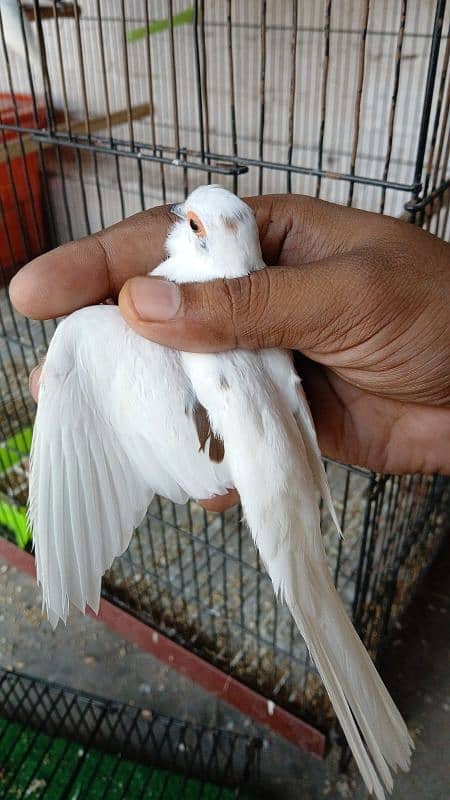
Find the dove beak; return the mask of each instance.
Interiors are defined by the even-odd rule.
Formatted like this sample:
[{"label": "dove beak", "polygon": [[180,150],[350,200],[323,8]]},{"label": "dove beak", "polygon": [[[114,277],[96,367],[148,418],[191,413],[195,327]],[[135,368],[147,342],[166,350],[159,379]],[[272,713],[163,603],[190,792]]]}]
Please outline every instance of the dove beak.
[{"label": "dove beak", "polygon": [[180,218],[184,219],[184,217],[183,204],[175,204],[171,206],[170,211],[173,214]]}]

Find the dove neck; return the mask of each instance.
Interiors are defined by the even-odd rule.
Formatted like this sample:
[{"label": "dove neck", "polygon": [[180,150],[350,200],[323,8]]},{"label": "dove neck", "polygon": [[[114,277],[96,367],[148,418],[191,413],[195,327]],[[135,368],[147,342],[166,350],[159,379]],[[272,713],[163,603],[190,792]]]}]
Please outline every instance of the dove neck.
[{"label": "dove neck", "polygon": [[202,260],[202,280],[218,278],[229,278],[242,277],[252,272],[265,266],[262,260],[261,251],[253,246],[246,247],[244,242],[234,241],[227,241],[223,246],[217,247],[213,245],[207,249]]}]

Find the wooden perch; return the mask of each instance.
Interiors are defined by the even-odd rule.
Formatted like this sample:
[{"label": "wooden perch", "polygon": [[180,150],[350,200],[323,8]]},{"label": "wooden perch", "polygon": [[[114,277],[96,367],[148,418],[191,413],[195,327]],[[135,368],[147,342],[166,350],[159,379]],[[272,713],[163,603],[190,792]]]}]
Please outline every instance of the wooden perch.
[{"label": "wooden perch", "polygon": [[[81,16],[81,9],[78,4],[70,3],[58,3],[56,6],[56,16],[59,18],[75,18],[75,5],[77,10],[77,15]],[[46,5],[39,8],[41,21],[42,20],[55,18],[55,10],[53,5]],[[33,3],[22,3],[22,8],[24,13],[28,20],[33,21],[35,20],[35,9]]]},{"label": "wooden perch", "polygon": [[[108,115],[91,116],[88,121],[84,120],[70,120],[70,130],[72,134],[79,134],[86,135],[111,128],[129,122],[129,109],[122,109]],[[0,146],[0,164],[5,162],[8,158],[13,159],[38,150],[40,145],[46,148],[55,146],[55,142],[38,142],[31,134],[27,133],[12,140],[5,146]],[[131,116],[133,121],[149,116],[152,111],[148,102],[130,108]],[[63,123],[57,126],[57,132],[68,132],[67,124]],[[63,141],[60,146],[65,146]]]},{"label": "wooden perch", "polygon": [[[101,130],[109,130],[109,126],[114,127],[128,122],[129,118],[129,114],[128,109],[123,109],[115,112],[111,112],[109,118],[105,115],[89,118],[88,125],[85,120],[78,120],[71,123],[71,129],[72,133],[77,133],[86,134]],[[134,121],[150,115],[151,110],[149,102],[131,107],[130,112],[131,119]],[[65,126],[58,126],[58,129],[65,129]]]}]

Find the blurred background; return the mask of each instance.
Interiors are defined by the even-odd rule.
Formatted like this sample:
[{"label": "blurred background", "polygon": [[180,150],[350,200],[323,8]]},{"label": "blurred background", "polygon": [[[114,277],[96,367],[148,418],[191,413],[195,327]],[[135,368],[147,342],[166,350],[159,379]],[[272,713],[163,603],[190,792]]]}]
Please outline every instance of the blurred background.
[{"label": "blurred background", "polygon": [[[364,797],[320,681],[286,609],[278,606],[238,510],[209,515],[192,502],[184,509],[157,497],[127,552],[105,576],[100,622],[74,615],[67,629],[52,630],[41,618],[26,517],[28,455],[35,409],[27,389],[28,372],[45,353],[57,321],[31,322],[14,313],[6,291],[10,277],[33,256],[156,205],[180,201],[201,182],[221,183],[241,195],[291,191],[398,217],[449,239],[450,74],[450,13],[445,0],[270,0],[186,2],[179,0],[84,0],[80,2],[0,2],[0,441],[0,797],[231,797]],[[412,773],[399,779],[394,798],[446,798],[450,781],[443,742],[449,731],[450,690],[443,666],[448,662],[448,592],[442,564],[448,563],[449,480],[438,476],[381,476],[347,465],[326,463],[345,538],[339,541],[325,513],[321,522],[333,577],[355,625],[393,687],[419,746]]]}]

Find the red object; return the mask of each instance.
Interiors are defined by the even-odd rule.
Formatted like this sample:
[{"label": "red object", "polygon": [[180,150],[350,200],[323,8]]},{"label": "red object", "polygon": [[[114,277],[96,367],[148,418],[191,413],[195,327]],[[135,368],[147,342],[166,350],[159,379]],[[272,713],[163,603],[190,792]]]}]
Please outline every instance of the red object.
[{"label": "red object", "polygon": [[[42,186],[38,152],[26,153],[24,157],[21,151],[8,162],[4,141],[10,143],[15,140],[20,144],[18,132],[0,129],[0,148],[4,150],[6,157],[0,161],[0,268],[8,272],[24,263],[46,249],[46,235],[42,197]],[[0,93],[0,125],[15,125],[25,128],[36,128],[32,98],[28,95]],[[45,107],[38,105],[38,126],[45,127]]]},{"label": "red object", "polygon": [[[297,746],[320,758],[325,757],[326,747],[326,739],[323,733],[264,697],[193,653],[177,644],[167,637],[106,600],[101,599],[98,618],[92,612],[88,613],[121,636],[141,649],[153,655],[190,679],[212,694],[224,700],[257,722],[262,724]],[[34,558],[11,543],[0,538],[0,561],[4,560],[20,571],[35,578],[35,567]]]}]

